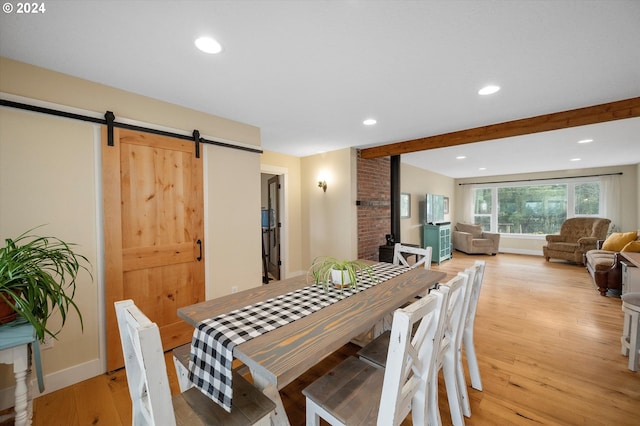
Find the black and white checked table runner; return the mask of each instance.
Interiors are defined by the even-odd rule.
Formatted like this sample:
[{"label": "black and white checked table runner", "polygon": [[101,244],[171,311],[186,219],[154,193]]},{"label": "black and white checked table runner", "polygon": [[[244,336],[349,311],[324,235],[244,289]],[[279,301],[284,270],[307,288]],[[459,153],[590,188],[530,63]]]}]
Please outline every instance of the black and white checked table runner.
[{"label": "black and white checked table runner", "polygon": [[375,272],[374,277],[377,281],[373,283],[367,273],[359,273],[358,289],[346,288],[342,290],[329,286],[328,292],[321,285],[311,285],[271,299],[247,306],[199,323],[193,334],[189,371],[189,379],[206,395],[230,412],[232,401],[232,374],[233,348],[237,345],[301,318],[352,295],[410,270],[407,266],[399,266],[388,263],[379,263],[371,266]]}]

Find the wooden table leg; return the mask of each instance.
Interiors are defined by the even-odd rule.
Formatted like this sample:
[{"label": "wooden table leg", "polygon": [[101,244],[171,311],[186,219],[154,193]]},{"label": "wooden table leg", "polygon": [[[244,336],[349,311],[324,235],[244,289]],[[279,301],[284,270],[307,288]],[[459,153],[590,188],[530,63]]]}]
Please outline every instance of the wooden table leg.
[{"label": "wooden table leg", "polygon": [[275,384],[271,382],[265,377],[255,370],[250,368],[253,379],[254,385],[259,389],[276,404],[275,412],[271,417],[271,424],[275,426],[290,426],[290,423],[286,414],[281,397]]}]

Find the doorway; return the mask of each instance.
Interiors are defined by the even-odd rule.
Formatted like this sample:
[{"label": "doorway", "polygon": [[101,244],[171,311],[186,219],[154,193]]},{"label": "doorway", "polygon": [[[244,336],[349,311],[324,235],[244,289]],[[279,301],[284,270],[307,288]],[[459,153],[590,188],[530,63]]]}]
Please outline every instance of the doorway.
[{"label": "doorway", "polygon": [[268,284],[270,281],[282,279],[282,252],[281,248],[282,222],[283,176],[277,174],[261,173],[261,195],[262,251],[263,279],[263,284]]}]

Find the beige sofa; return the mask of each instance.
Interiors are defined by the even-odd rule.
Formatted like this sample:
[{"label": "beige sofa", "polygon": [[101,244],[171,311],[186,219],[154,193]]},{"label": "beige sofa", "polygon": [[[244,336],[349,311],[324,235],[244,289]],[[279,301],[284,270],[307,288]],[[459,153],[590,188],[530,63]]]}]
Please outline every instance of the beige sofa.
[{"label": "beige sofa", "polygon": [[622,276],[621,265],[619,261],[619,253],[611,251],[596,249],[588,251],[585,255],[585,262],[587,270],[591,276],[594,283],[602,296],[606,296],[608,290],[615,290],[621,288],[621,278]]},{"label": "beige sofa", "polygon": [[583,258],[585,253],[596,248],[596,244],[598,240],[604,240],[607,234],[609,228],[610,220],[605,218],[583,217],[566,219],[561,226],[560,234],[546,235],[547,244],[543,248],[544,257],[548,261],[552,258],[567,260],[579,264],[583,264]]},{"label": "beige sofa", "polygon": [[499,250],[500,234],[496,233],[484,232],[481,225],[457,223],[452,232],[452,243],[454,249],[469,254],[489,254],[493,255],[497,254]]},{"label": "beige sofa", "polygon": [[609,236],[606,241],[598,240],[596,249],[587,251],[584,257],[586,267],[601,295],[606,296],[608,290],[619,290],[622,286],[622,270],[620,262],[621,258],[620,251],[640,251],[640,237],[637,231],[626,233],[614,233]]}]

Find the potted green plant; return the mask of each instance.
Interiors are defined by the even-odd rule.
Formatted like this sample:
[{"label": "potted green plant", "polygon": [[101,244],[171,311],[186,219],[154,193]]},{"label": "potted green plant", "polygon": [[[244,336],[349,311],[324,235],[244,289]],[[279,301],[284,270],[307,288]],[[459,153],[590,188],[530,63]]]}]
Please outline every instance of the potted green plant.
[{"label": "potted green plant", "polygon": [[[30,230],[14,239],[6,239],[4,247],[0,248],[0,305],[6,303],[11,311],[20,316],[33,325],[39,340],[44,340],[46,334],[55,338],[65,324],[68,314],[72,311],[77,312],[82,327],[82,316],[74,300],[77,275],[82,268],[91,275],[88,267],[89,263],[86,257],[76,253],[71,249],[75,244],[65,242],[55,237],[47,237],[32,235]],[[62,320],[60,327],[53,331],[48,324],[49,317],[58,309]],[[5,322],[11,321],[11,318],[5,318]]]},{"label": "potted green plant", "polygon": [[311,277],[316,285],[321,285],[327,290],[329,285],[342,289],[350,287],[357,289],[358,284],[357,279],[359,275],[366,274],[372,281],[376,281],[375,271],[368,263],[358,260],[339,260],[333,257],[317,257],[313,262],[308,272],[308,276]]}]

